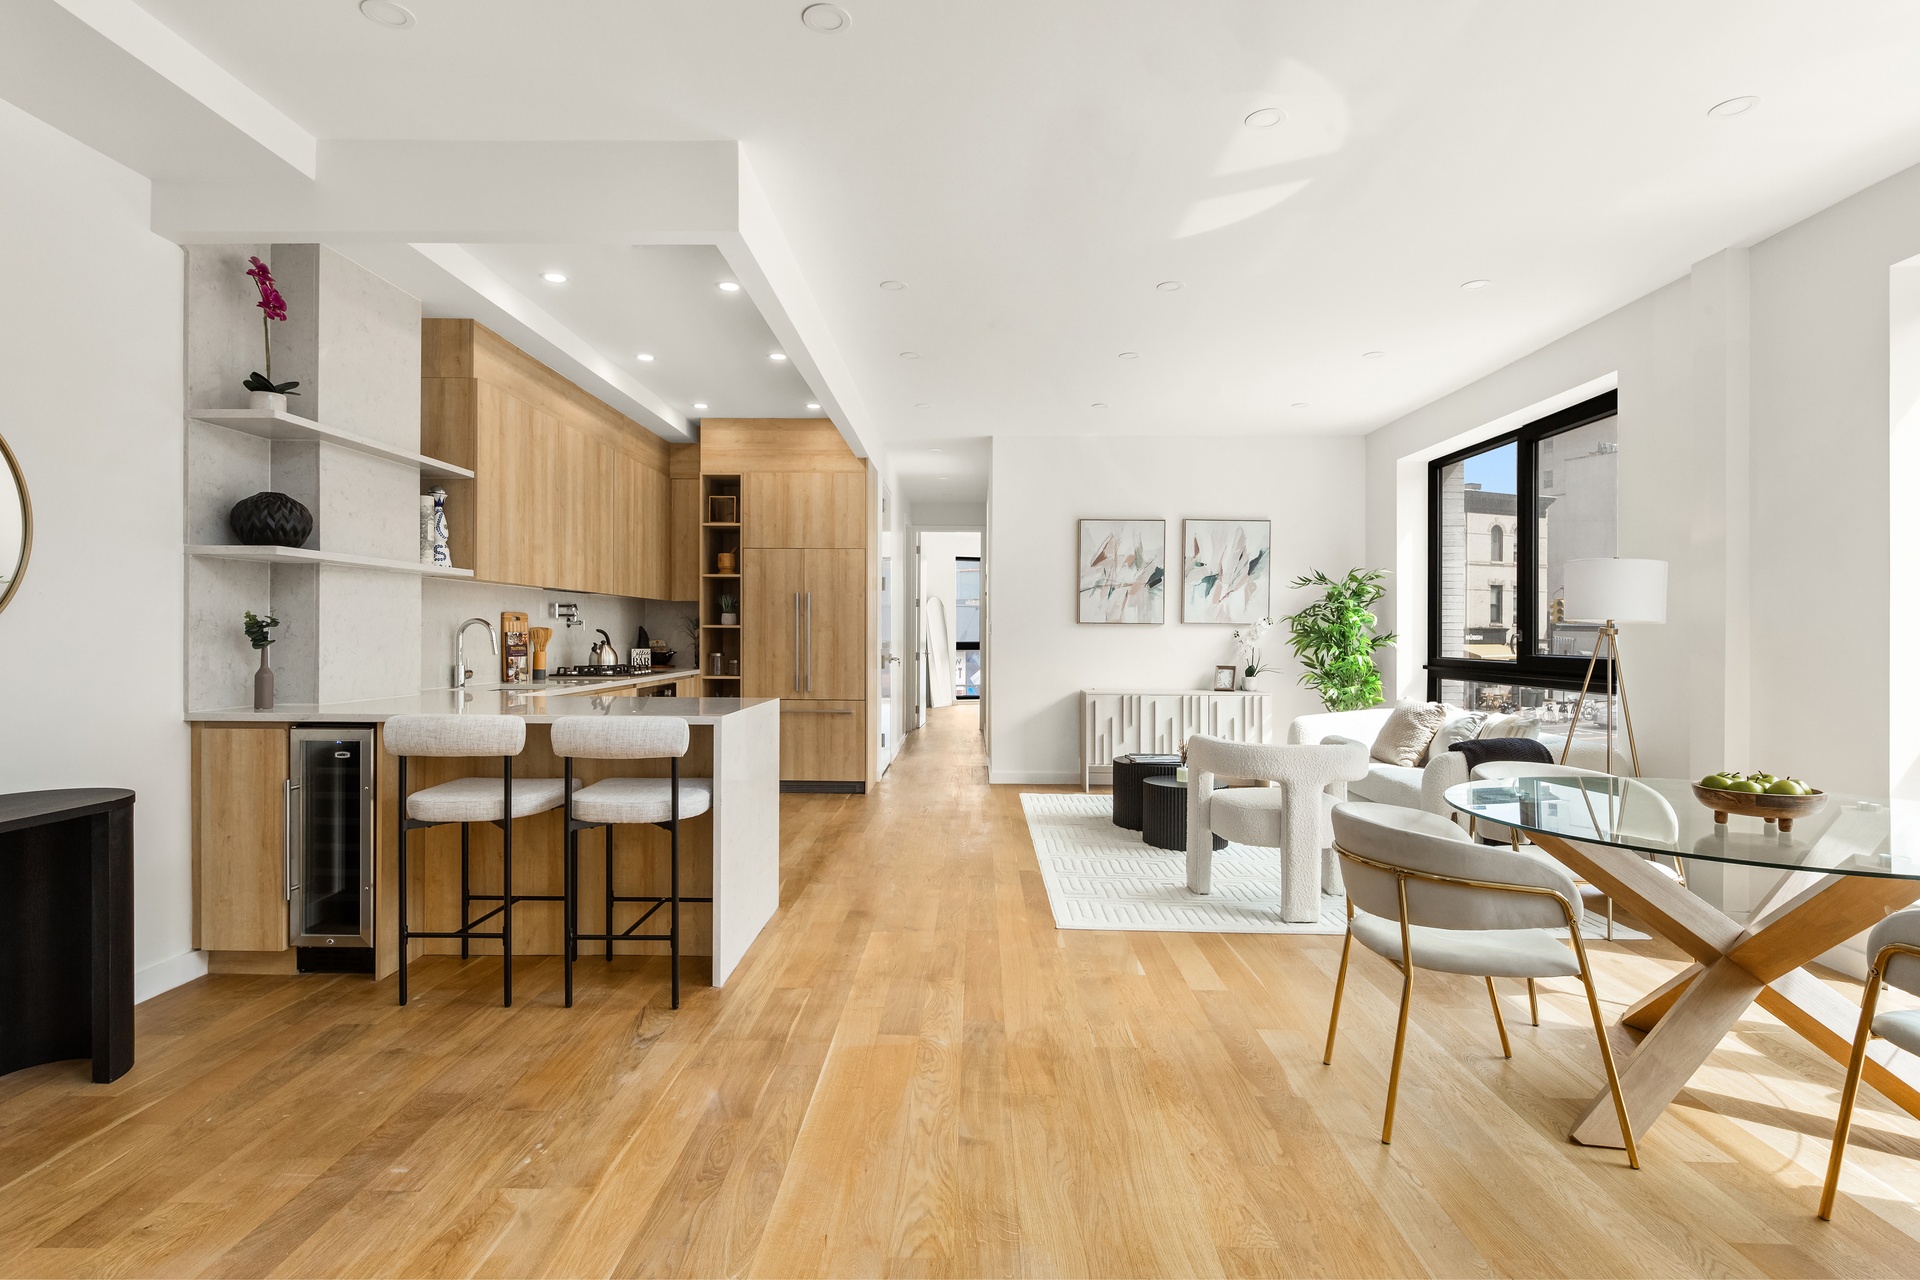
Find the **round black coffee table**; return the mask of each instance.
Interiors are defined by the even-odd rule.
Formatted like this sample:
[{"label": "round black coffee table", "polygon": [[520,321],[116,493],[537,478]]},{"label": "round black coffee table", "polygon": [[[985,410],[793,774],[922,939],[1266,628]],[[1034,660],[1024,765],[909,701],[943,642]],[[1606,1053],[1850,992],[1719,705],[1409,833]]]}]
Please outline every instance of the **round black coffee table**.
[{"label": "round black coffee table", "polygon": [[[1187,782],[1168,776],[1146,778],[1142,785],[1143,838],[1146,844],[1169,850],[1184,850],[1187,846]],[[1226,847],[1227,841],[1215,834],[1212,847],[1216,850]]]},{"label": "round black coffee table", "polygon": [[1137,758],[1131,754],[1115,757],[1112,767],[1112,821],[1117,827],[1137,831],[1142,829],[1142,783],[1149,777],[1172,777],[1178,767],[1178,758]]}]

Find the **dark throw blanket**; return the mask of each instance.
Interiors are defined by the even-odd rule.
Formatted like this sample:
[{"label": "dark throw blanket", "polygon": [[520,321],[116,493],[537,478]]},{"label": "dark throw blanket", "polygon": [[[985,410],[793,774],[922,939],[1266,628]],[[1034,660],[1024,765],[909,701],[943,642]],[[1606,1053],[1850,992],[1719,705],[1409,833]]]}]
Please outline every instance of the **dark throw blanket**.
[{"label": "dark throw blanket", "polygon": [[1552,755],[1545,744],[1534,738],[1497,738],[1493,739],[1472,739],[1451,743],[1449,750],[1463,754],[1469,775],[1479,765],[1492,761],[1512,761],[1548,764],[1552,763]]}]

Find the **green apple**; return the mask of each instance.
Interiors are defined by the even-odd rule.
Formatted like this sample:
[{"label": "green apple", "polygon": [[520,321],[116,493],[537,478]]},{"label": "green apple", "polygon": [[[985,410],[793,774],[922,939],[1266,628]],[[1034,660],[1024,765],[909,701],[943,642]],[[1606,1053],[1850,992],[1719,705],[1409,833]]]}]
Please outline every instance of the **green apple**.
[{"label": "green apple", "polygon": [[1792,796],[1804,794],[1804,789],[1799,783],[1787,778],[1781,778],[1774,781],[1765,787],[1765,794],[1776,796]]},{"label": "green apple", "polygon": [[1764,786],[1755,778],[1750,777],[1735,780],[1725,789],[1729,791],[1746,794],[1758,794],[1763,792]]},{"label": "green apple", "polygon": [[1709,775],[1701,780],[1700,785],[1706,788],[1723,790],[1729,788],[1734,780],[1732,776],[1722,773]]}]

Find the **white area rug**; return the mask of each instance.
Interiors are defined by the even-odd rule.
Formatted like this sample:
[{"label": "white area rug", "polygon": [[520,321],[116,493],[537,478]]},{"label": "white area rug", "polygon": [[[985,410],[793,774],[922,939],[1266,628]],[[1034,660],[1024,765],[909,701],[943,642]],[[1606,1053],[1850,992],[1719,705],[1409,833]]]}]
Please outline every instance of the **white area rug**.
[{"label": "white area rug", "polygon": [[[1111,796],[1101,793],[1022,793],[1021,801],[1057,928],[1068,929],[1221,933],[1342,934],[1346,928],[1344,898],[1322,896],[1319,921],[1294,925],[1281,920],[1277,856],[1273,852],[1235,844],[1214,852],[1213,893],[1202,897],[1186,890],[1184,852],[1148,846],[1138,833],[1116,827],[1111,820]],[[1589,912],[1582,931],[1587,938],[1604,938],[1605,921]],[[1615,940],[1645,940],[1646,934],[1616,925]]]}]

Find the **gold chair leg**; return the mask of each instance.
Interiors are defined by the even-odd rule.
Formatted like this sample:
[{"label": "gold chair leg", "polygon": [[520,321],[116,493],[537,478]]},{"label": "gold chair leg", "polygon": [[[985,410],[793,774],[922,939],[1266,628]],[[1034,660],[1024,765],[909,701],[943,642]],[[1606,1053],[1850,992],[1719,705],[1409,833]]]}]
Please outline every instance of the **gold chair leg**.
[{"label": "gold chair leg", "polygon": [[1485,980],[1496,1023],[1498,1029],[1504,1057],[1512,1058],[1510,1044],[1493,979],[1489,976]]},{"label": "gold chair leg", "polygon": [[1381,1142],[1390,1145],[1411,1000],[1413,966],[1405,882],[1403,875],[1397,878],[1402,939],[1401,967],[1403,974],[1403,989],[1392,1061]]},{"label": "gold chair leg", "polygon": [[1330,1065],[1332,1056],[1346,977],[1350,959],[1352,942],[1351,923],[1349,925],[1343,949],[1333,1000],[1325,1051],[1323,1057],[1323,1065]]},{"label": "gold chair leg", "polygon": [[1881,985],[1881,976],[1878,968],[1868,973],[1862,997],[1862,1010],[1841,1098],[1829,1162],[1818,1213],[1820,1220],[1830,1220],[1864,1063],[1875,1008]]},{"label": "gold chair leg", "polygon": [[1532,1024],[1535,1028],[1539,1026],[1539,1017],[1536,986],[1533,978],[1526,979]]},{"label": "gold chair leg", "polygon": [[1574,943],[1582,981],[1585,987],[1602,1059],[1630,1167],[1637,1170],[1639,1166],[1637,1148],[1596,990],[1579,930],[1573,923],[1569,909],[1569,931]]}]

